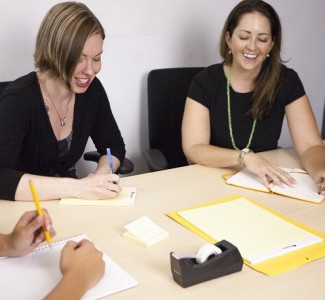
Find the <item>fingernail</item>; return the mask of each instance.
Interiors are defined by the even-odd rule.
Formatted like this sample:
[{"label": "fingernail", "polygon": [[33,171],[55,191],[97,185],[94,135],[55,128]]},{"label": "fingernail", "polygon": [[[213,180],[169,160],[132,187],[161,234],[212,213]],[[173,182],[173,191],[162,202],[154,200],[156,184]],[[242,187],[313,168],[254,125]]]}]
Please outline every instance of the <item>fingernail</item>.
[{"label": "fingernail", "polygon": [[37,238],[35,241],[35,243],[39,244],[40,242],[41,244],[42,240],[41,238]]}]

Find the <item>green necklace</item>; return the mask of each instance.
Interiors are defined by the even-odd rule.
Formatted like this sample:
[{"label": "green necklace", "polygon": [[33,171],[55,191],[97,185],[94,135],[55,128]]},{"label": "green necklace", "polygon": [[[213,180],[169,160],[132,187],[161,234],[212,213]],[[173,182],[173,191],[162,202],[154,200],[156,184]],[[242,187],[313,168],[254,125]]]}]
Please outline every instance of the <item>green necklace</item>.
[{"label": "green necklace", "polygon": [[[237,150],[241,150],[236,145],[233,134],[232,125],[231,111],[230,104],[230,91],[231,71],[231,67],[232,66],[228,67],[227,80],[227,100],[228,120],[228,124],[230,136],[233,148]],[[255,131],[255,130],[257,119],[254,119],[254,120],[249,138],[248,142],[245,148],[249,148],[251,144],[252,138]]]}]

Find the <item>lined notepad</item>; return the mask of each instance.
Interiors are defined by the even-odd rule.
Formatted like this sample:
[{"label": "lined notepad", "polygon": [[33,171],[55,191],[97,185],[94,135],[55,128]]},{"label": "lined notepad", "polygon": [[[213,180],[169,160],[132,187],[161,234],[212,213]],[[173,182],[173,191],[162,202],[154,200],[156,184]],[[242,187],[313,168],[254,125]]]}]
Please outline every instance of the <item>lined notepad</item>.
[{"label": "lined notepad", "polygon": [[64,205],[85,206],[134,206],[136,201],[136,187],[123,187],[122,191],[121,192],[116,198],[108,199],[103,199],[99,200],[93,199],[68,198],[63,198],[60,200],[60,204]]},{"label": "lined notepad", "polygon": [[[254,269],[270,276],[275,276],[318,259],[325,257],[325,234],[289,218],[271,209],[245,197],[236,195],[204,203],[179,211],[167,213],[167,215],[177,222],[209,242],[214,244],[219,241],[225,239],[237,246],[244,259],[245,264]],[[288,235],[298,237],[298,240],[286,240],[284,244],[280,244],[278,238]],[[271,258],[278,249],[283,249],[282,253]],[[296,232],[297,227],[303,231],[302,236]],[[196,210],[199,216],[193,216],[189,215]],[[291,235],[287,230],[293,226],[294,230]],[[261,255],[264,260],[258,263],[250,263],[250,261],[256,262],[260,260]],[[249,203],[249,206],[239,204],[244,201]],[[310,246],[307,246],[309,238],[312,238]],[[300,248],[291,246],[299,243]],[[266,219],[261,218],[264,214],[268,215]],[[269,238],[273,241],[271,246],[269,243]],[[263,245],[267,245],[267,249],[263,249]],[[259,254],[257,249],[263,250]],[[213,206],[214,213],[210,210]],[[257,212],[255,213],[255,206],[257,207]],[[305,237],[304,233],[309,233]],[[196,218],[199,218],[198,223]]]},{"label": "lined notepad", "polygon": [[252,264],[255,264],[280,255],[323,241],[321,237],[290,223],[285,220],[258,206],[244,198],[239,198],[235,200],[193,209],[179,211],[178,214],[183,218],[212,238],[217,241],[225,239],[237,246],[242,256]]},{"label": "lined notepad", "polygon": [[149,247],[161,241],[169,236],[169,233],[160,227],[156,224],[150,219],[148,217],[144,216],[124,226],[127,231],[123,235],[123,236],[139,243],[147,247]]},{"label": "lined notepad", "polygon": [[[0,291],[1,299],[20,300],[28,300],[43,299],[56,285],[60,280],[62,276],[59,266],[61,251],[68,240],[52,243],[51,246],[45,245],[36,249],[29,254],[23,257],[0,258],[0,280],[1,286]],[[137,281],[110,258],[104,254],[104,260],[106,265],[105,270],[105,275],[97,285],[86,293],[82,299],[98,299],[138,285]],[[79,241],[83,239],[88,239],[86,235],[80,235],[69,240]]]}]

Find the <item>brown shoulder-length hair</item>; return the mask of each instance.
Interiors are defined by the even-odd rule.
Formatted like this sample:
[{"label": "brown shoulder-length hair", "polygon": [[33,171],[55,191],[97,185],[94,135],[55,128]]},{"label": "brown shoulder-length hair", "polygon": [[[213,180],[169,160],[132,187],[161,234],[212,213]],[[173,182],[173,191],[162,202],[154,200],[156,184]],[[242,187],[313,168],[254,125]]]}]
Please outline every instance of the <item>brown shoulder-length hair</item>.
[{"label": "brown shoulder-length hair", "polygon": [[70,90],[70,80],[79,60],[86,41],[89,37],[95,34],[100,34],[103,39],[105,39],[105,33],[103,28],[99,21],[86,5],[76,2],[63,2],[53,6],[47,13],[42,22],[37,35],[34,57],[35,66],[39,71],[47,73],[51,77],[64,80],[63,81]]},{"label": "brown shoulder-length hair", "polygon": [[281,22],[276,12],[272,6],[265,2],[260,0],[243,0],[235,6],[228,16],[222,31],[220,43],[220,54],[226,65],[231,65],[233,58],[226,42],[226,33],[229,32],[230,38],[244,15],[250,13],[257,12],[263,15],[268,19],[270,23],[272,39],[274,44],[268,58],[266,58],[262,65],[261,69],[254,83],[254,90],[252,98],[252,102],[250,112],[253,118],[260,119],[268,114],[273,103],[275,95],[281,79],[282,73],[282,61],[280,53],[281,52],[282,34]]}]

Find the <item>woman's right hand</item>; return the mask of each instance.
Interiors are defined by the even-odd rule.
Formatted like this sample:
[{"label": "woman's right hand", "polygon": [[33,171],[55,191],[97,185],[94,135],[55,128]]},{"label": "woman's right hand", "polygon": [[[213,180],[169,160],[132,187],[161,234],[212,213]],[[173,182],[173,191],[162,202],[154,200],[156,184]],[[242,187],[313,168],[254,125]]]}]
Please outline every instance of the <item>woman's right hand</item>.
[{"label": "woman's right hand", "polygon": [[246,168],[251,172],[255,174],[261,178],[263,184],[264,184],[268,189],[271,183],[280,186],[286,185],[290,187],[293,187],[295,183],[295,179],[288,173],[281,169],[275,166],[254,152],[250,152],[245,155],[244,159]]},{"label": "woman's right hand", "polygon": [[41,227],[44,226],[49,233],[52,238],[56,233],[52,226],[52,221],[46,209],[43,209],[43,216],[40,216],[36,210],[32,211],[25,212],[20,218],[11,233],[7,235],[5,235],[7,243],[1,246],[5,246],[6,252],[1,253],[1,255],[12,256],[22,256],[27,254],[35,248],[42,242],[46,239],[45,238]]},{"label": "woman's right hand", "polygon": [[77,196],[80,198],[87,199],[102,199],[113,198],[117,196],[121,191],[121,186],[119,185],[120,179],[118,175],[114,174],[91,174],[86,177],[82,179],[80,179],[81,187],[79,191],[81,193]]}]

